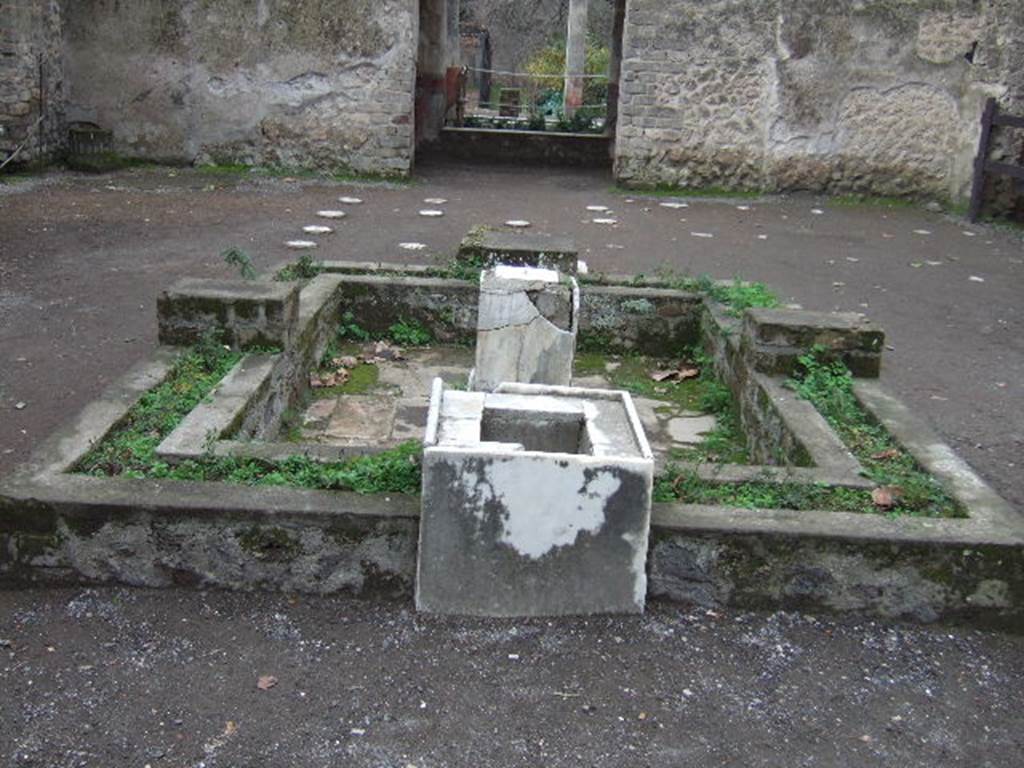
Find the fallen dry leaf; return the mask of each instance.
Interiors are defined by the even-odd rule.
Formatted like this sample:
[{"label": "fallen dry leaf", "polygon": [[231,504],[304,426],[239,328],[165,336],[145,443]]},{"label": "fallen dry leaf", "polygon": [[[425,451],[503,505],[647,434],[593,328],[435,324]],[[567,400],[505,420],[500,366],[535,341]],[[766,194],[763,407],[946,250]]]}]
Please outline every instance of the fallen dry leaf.
[{"label": "fallen dry leaf", "polygon": [[274,687],[278,684],[278,680],[275,676],[269,675],[264,676],[259,676],[257,683],[257,687],[259,690],[266,691]]},{"label": "fallen dry leaf", "polygon": [[651,381],[662,382],[673,378],[677,375],[677,371],[670,370],[668,371],[656,371],[650,374]]},{"label": "fallen dry leaf", "polygon": [[359,357],[364,363],[371,364],[375,364],[383,362],[400,361],[405,359],[400,348],[385,341],[379,341],[365,346],[362,353]]},{"label": "fallen dry leaf", "polygon": [[897,458],[901,455],[898,449],[893,448],[871,455],[872,460],[889,460]]},{"label": "fallen dry leaf", "polygon": [[673,370],[661,370],[653,372],[649,376],[651,380],[659,383],[667,381],[671,381],[680,382],[695,378],[700,375],[700,369],[686,363],[680,363],[677,369]]},{"label": "fallen dry leaf", "polygon": [[232,736],[236,733],[238,729],[236,723],[233,721],[227,721],[223,734],[223,736],[228,737]]},{"label": "fallen dry leaf", "polygon": [[682,366],[682,364],[677,372],[677,380],[683,381],[699,377],[700,373],[700,369],[692,366]]},{"label": "fallen dry leaf", "polygon": [[899,501],[903,494],[903,490],[895,486],[884,486],[873,489],[872,496],[872,501],[878,508],[887,510],[893,508]]}]

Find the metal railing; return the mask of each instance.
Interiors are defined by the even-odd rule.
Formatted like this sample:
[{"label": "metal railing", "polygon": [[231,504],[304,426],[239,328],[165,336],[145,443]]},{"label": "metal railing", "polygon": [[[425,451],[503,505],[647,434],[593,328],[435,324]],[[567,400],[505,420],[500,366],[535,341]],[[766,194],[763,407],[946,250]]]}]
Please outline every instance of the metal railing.
[{"label": "metal railing", "polygon": [[[608,74],[584,74],[563,76],[471,67],[463,67],[460,82],[458,107],[454,116],[454,125],[476,127],[518,127],[535,130],[555,130],[571,125],[577,130],[603,129],[607,114],[607,100],[583,104],[573,111],[581,117],[566,116],[562,99],[563,88],[566,76],[592,82],[609,82]],[[490,99],[480,97],[490,91]]]}]

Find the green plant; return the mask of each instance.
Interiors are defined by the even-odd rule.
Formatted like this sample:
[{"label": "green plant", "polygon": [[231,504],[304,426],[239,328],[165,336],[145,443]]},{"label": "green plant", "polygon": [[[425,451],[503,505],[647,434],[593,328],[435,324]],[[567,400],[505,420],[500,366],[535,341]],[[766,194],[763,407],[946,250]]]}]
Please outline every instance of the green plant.
[{"label": "green plant", "polygon": [[716,281],[706,274],[696,278],[678,275],[670,269],[662,268],[657,271],[657,284],[678,290],[698,292],[727,307],[730,315],[738,317],[747,309],[755,307],[776,307],[779,303],[778,299],[764,283],[743,281],[736,277],[731,283]]},{"label": "green plant", "polygon": [[[360,326],[356,321],[354,315],[347,310],[342,316],[340,325],[336,333],[335,339],[330,343],[335,344],[342,341],[346,341],[364,342],[370,340],[371,334]],[[329,343],[328,350],[331,351],[330,358],[339,356],[336,350]]]},{"label": "green plant", "polygon": [[323,266],[313,260],[309,254],[303,254],[293,263],[288,265],[280,270],[275,276],[275,280],[284,282],[300,280],[308,280],[317,277],[323,270]]},{"label": "green plant", "polygon": [[243,279],[250,280],[255,279],[257,274],[252,264],[251,257],[242,249],[236,247],[232,247],[223,251],[221,255],[227,264],[238,268]]},{"label": "green plant", "polygon": [[241,356],[220,345],[212,334],[208,334],[194,349],[182,356],[173,367],[163,382],[145,394],[103,441],[91,450],[77,465],[76,471],[93,474],[141,477],[158,464],[155,452],[157,446],[197,404],[203,400],[230,369],[240,360]]},{"label": "green plant", "polygon": [[[606,104],[608,95],[608,76],[610,64],[610,48],[601,40],[593,36],[588,38],[584,71],[589,76],[584,82],[584,103],[588,105]],[[560,94],[564,83],[566,52],[565,39],[554,39],[550,44],[533,55],[526,65],[526,71],[537,78],[535,82],[539,88]],[[542,93],[542,98],[548,95]]]},{"label": "green plant", "polygon": [[900,489],[893,513],[933,517],[962,517],[963,511],[935,479],[921,469],[910,454],[903,450],[881,425],[871,419],[858,402],[854,393],[852,377],[847,367],[824,347],[818,347],[799,358],[799,369],[787,385],[801,397],[812,403],[862,464],[868,478],[880,486]]},{"label": "green plant", "polygon": [[418,321],[402,319],[390,326],[388,334],[391,340],[400,345],[411,347],[425,346],[432,341],[432,333]]}]

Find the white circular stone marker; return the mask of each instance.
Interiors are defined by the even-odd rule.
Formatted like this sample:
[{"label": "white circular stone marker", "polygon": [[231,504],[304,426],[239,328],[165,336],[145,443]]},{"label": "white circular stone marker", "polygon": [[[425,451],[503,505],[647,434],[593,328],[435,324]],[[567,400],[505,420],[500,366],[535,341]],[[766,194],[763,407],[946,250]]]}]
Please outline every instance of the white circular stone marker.
[{"label": "white circular stone marker", "polygon": [[690,232],[691,236],[697,238],[711,239],[714,238],[714,234],[710,233],[700,232]]},{"label": "white circular stone marker", "polygon": [[317,243],[312,241],[302,240],[292,240],[286,242],[286,246],[291,249],[300,250],[317,249]]},{"label": "white circular stone marker", "polygon": [[684,209],[689,207],[689,204],[684,202],[678,202],[671,201],[660,203],[660,207],[671,209]]},{"label": "white circular stone marker", "polygon": [[610,210],[608,206],[600,205],[589,205],[585,207],[587,211],[600,213],[607,212]]},{"label": "white circular stone marker", "polygon": [[340,219],[345,218],[347,214],[343,211],[337,210],[322,210],[318,211],[317,215],[322,218],[333,219]]},{"label": "white circular stone marker", "polygon": [[404,243],[399,243],[399,247],[406,250],[415,251],[423,250],[427,247],[425,244],[417,242],[402,242]]},{"label": "white circular stone marker", "polygon": [[432,198],[428,198],[424,199],[424,203],[431,205],[442,205],[447,204],[448,200],[444,198],[439,198],[436,197]]},{"label": "white circular stone marker", "polygon": [[613,225],[618,224],[618,220],[613,218],[595,218],[591,221],[596,224],[607,225]]},{"label": "white circular stone marker", "polygon": [[506,226],[514,228],[527,228],[531,226],[531,222],[524,220],[510,220],[505,222]]},{"label": "white circular stone marker", "polygon": [[824,211],[816,208],[811,210],[812,215],[824,215]]},{"label": "white circular stone marker", "polygon": [[335,230],[331,227],[322,225],[310,225],[302,227],[305,234],[316,235],[332,234]]},{"label": "white circular stone marker", "polygon": [[338,198],[338,201],[343,204],[350,205],[358,205],[363,203],[362,199],[354,197],[343,196]]},{"label": "white circular stone marker", "polygon": [[419,211],[419,215],[423,217],[431,218],[435,218],[444,216],[444,212],[440,210],[426,209]]}]

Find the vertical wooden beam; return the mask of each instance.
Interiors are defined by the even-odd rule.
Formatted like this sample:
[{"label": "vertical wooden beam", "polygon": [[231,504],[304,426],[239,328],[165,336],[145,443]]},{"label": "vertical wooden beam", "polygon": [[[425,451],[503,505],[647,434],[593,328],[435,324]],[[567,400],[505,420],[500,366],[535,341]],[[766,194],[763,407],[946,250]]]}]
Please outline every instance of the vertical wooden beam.
[{"label": "vertical wooden beam", "polygon": [[998,106],[995,98],[991,98],[986,102],[981,121],[981,133],[978,154],[975,159],[971,198],[968,217],[973,224],[979,219],[983,203],[985,184],[985,173],[990,149],[993,121],[998,111]]},{"label": "vertical wooden beam", "polygon": [[[615,0],[611,46],[610,51],[608,93],[606,120],[606,133],[614,138],[617,125],[621,75],[621,69],[623,54],[623,44],[626,8],[626,0]],[[609,147],[614,155],[614,142]]]}]

